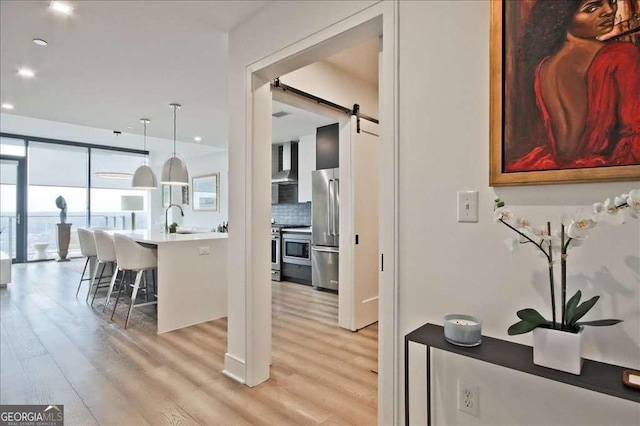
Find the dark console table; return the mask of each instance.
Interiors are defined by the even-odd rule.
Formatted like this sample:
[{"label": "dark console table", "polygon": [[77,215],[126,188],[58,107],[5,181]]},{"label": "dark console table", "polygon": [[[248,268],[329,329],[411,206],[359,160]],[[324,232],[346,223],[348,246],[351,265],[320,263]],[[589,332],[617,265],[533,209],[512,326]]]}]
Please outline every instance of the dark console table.
[{"label": "dark console table", "polygon": [[539,366],[533,364],[533,352],[532,347],[499,339],[483,336],[481,345],[474,347],[462,347],[451,344],[445,340],[443,327],[428,323],[405,335],[404,354],[405,393],[405,425],[409,426],[409,359],[408,352],[409,342],[415,342],[426,346],[426,357],[427,401],[428,406],[427,425],[431,426],[431,391],[430,356],[431,348],[438,349],[541,377],[624,399],[640,403],[640,390],[634,390],[623,385],[622,378],[623,372],[626,368],[620,366],[584,359],[581,375],[575,375]]}]

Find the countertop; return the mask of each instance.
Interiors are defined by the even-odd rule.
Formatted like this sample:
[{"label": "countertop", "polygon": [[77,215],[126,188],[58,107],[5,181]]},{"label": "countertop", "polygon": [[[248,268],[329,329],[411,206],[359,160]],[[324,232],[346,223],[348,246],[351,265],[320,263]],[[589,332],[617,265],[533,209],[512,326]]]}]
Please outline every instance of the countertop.
[{"label": "countertop", "polygon": [[141,229],[139,230],[126,230],[108,231],[111,233],[118,233],[129,237],[139,242],[153,244],[160,244],[176,242],[195,241],[206,240],[225,239],[229,238],[227,233],[202,232],[192,233],[166,233],[160,230]]},{"label": "countertop", "polygon": [[310,227],[303,227],[299,228],[285,228],[280,231],[283,233],[310,233],[312,232],[312,228]]}]

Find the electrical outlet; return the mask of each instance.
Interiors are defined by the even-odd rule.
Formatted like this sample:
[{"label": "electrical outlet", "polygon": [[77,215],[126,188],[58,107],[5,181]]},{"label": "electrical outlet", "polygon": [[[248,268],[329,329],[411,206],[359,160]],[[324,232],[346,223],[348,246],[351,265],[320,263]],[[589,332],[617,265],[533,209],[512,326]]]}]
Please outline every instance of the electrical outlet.
[{"label": "electrical outlet", "polygon": [[198,248],[198,254],[201,255],[209,255],[210,253],[210,246],[203,246]]},{"label": "electrical outlet", "polygon": [[479,390],[478,386],[467,383],[463,381],[459,380],[458,383],[458,411],[466,413],[476,417],[480,416],[479,415]]}]

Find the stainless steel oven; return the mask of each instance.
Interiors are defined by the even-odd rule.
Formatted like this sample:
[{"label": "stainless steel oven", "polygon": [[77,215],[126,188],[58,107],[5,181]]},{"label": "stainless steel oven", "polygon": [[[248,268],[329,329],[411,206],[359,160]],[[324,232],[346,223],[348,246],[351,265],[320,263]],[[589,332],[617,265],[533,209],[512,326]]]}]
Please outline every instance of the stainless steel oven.
[{"label": "stainless steel oven", "polygon": [[282,238],[282,245],[283,253],[282,260],[284,263],[288,263],[306,266],[311,266],[311,240],[310,236],[299,235],[287,233],[285,233]]},{"label": "stainless steel oven", "polygon": [[281,281],[281,239],[280,230],[276,228],[272,228],[271,233],[271,280],[276,281]]}]

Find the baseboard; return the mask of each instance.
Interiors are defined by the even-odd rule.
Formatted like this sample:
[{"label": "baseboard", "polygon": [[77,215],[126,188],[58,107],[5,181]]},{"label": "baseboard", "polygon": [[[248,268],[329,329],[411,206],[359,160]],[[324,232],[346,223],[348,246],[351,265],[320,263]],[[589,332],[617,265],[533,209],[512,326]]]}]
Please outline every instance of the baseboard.
[{"label": "baseboard", "polygon": [[224,369],[222,373],[226,376],[240,383],[245,384],[245,365],[244,361],[239,359],[228,353],[225,353],[225,365]]}]

